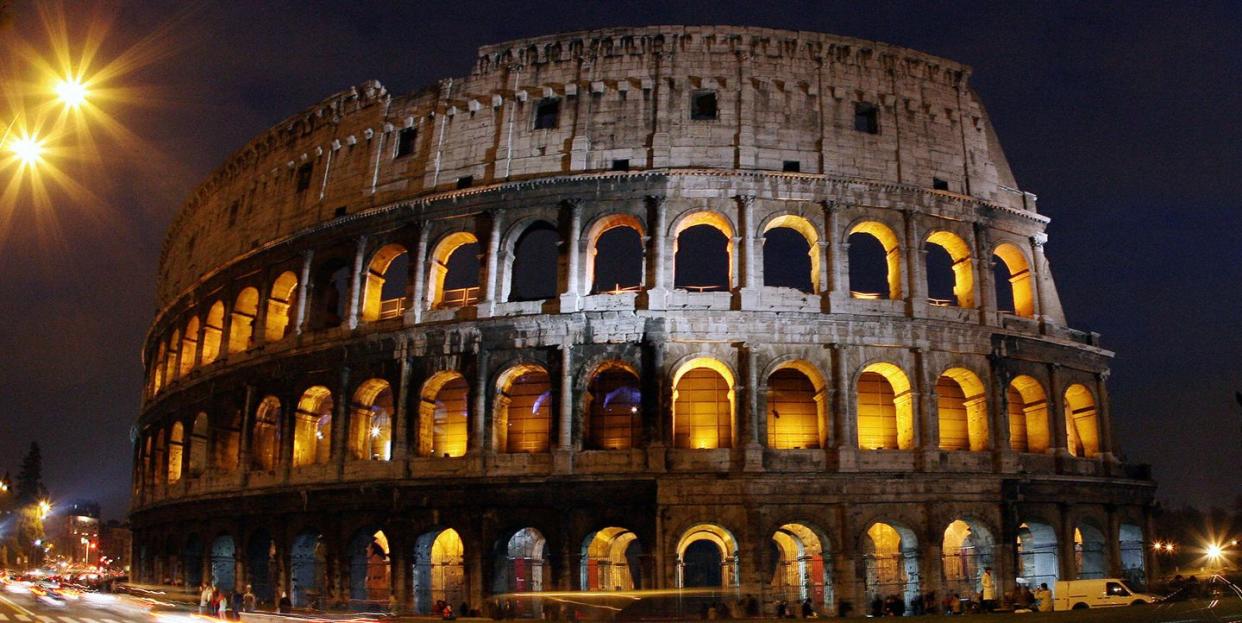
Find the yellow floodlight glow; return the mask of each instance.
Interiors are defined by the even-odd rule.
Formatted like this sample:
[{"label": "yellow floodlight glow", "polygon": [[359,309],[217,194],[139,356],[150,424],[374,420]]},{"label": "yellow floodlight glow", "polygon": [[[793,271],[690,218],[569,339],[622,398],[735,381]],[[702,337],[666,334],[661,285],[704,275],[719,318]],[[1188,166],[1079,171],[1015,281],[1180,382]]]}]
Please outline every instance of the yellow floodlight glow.
[{"label": "yellow floodlight glow", "polygon": [[55,86],[54,90],[61,102],[68,108],[76,108],[85,102],[89,92],[86,86],[78,79],[73,77],[69,77],[59,81]]},{"label": "yellow floodlight glow", "polygon": [[1219,560],[1223,555],[1223,547],[1219,544],[1214,543],[1207,545],[1206,552],[1208,558],[1213,561]]},{"label": "yellow floodlight glow", "polygon": [[41,160],[43,148],[41,141],[34,136],[27,135],[11,140],[9,147],[10,151],[25,165],[32,166],[36,164]]}]

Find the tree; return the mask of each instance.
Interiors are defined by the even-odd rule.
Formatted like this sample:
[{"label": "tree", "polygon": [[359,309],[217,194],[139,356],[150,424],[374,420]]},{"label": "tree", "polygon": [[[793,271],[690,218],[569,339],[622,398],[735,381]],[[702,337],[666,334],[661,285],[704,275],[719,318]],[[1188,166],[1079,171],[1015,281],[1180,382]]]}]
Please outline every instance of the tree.
[{"label": "tree", "polygon": [[35,504],[47,497],[47,491],[41,480],[42,464],[41,450],[37,442],[32,442],[28,451],[22,461],[16,484],[16,502],[20,505],[26,505]]}]

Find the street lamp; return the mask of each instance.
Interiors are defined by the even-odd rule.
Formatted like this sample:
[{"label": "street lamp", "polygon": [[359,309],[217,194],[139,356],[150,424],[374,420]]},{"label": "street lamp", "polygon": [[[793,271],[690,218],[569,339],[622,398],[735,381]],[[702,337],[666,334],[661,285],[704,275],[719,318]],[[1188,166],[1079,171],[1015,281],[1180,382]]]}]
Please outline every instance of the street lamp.
[{"label": "street lamp", "polygon": [[46,500],[41,500],[38,505],[40,521],[46,519],[51,512],[52,506],[50,502]]},{"label": "street lamp", "polygon": [[86,86],[79,79],[72,77],[68,77],[57,82],[53,89],[62,103],[68,108],[76,108],[85,102],[89,92]]},{"label": "street lamp", "polygon": [[27,135],[10,141],[9,149],[24,166],[34,166],[41,160],[43,148],[42,142],[33,136]]}]

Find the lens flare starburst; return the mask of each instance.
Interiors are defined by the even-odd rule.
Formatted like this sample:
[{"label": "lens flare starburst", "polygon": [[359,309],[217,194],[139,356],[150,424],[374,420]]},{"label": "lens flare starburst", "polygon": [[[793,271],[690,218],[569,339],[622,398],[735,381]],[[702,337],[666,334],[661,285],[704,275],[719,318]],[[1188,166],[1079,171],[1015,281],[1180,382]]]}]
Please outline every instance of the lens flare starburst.
[{"label": "lens flare starburst", "polygon": [[26,166],[35,166],[41,159],[43,150],[43,146],[41,142],[37,137],[31,136],[23,136],[10,141],[9,149],[20,162]]}]

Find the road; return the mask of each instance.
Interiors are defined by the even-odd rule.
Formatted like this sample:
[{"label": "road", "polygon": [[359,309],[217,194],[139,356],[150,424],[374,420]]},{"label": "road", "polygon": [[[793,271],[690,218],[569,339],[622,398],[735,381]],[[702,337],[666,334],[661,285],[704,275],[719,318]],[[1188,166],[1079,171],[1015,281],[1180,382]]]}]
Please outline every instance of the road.
[{"label": "road", "polygon": [[50,605],[41,601],[33,594],[17,594],[5,592],[0,594],[0,623],[129,623],[137,621],[150,623],[154,620],[151,614],[127,601],[110,595],[95,596],[66,602],[62,606]]}]

